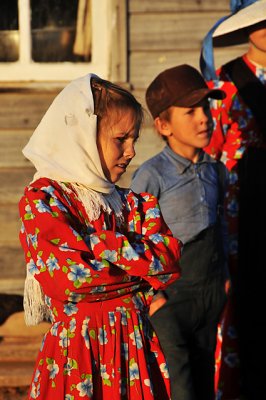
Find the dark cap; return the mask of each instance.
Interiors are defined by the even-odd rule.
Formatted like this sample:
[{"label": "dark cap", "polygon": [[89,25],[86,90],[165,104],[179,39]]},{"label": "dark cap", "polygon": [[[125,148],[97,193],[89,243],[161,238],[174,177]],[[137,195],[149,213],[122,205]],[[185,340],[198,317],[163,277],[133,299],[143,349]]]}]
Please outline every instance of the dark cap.
[{"label": "dark cap", "polygon": [[158,117],[159,114],[171,106],[188,107],[192,107],[207,97],[215,99],[224,99],[226,96],[225,92],[219,89],[209,89],[205,81],[199,71],[190,65],[183,64],[166,70],[160,73],[152,82],[147,89],[146,94],[146,99],[147,105],[153,117],[154,118]]}]

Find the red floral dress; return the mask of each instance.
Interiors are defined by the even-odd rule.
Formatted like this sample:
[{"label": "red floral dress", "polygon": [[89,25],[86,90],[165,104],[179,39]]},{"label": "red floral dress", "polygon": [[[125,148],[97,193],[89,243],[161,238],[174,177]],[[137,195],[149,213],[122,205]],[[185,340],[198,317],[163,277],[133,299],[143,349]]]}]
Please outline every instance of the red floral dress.
[{"label": "red floral dress", "polygon": [[[248,146],[260,147],[264,147],[263,139],[260,133],[254,117],[251,111],[247,106],[239,95],[236,87],[222,69],[219,69],[217,73],[219,77],[219,82],[209,82],[208,84],[211,88],[218,87],[226,92],[227,96],[223,101],[213,102],[212,112],[214,119],[214,130],[212,138],[209,145],[205,150],[214,157],[223,161],[229,171],[229,184],[225,207],[228,224],[229,234],[229,268],[234,289],[234,281],[236,277],[238,261],[238,235],[239,213],[239,191],[238,162],[242,157]],[[216,377],[217,399],[222,400],[236,398],[239,396],[239,364],[238,343],[236,327],[236,317],[235,313],[236,309],[236,300],[234,291],[230,296],[220,325],[218,331],[218,340],[216,354]],[[245,62],[252,71],[261,81],[266,87],[266,69],[255,65],[248,60],[246,56],[242,56]]]},{"label": "red floral dress", "polygon": [[27,187],[19,205],[22,224],[20,238],[25,254],[28,269],[39,282],[45,295],[45,301],[51,313],[52,327],[45,336],[38,357],[28,397],[30,399],[54,400],[99,399],[129,399],[162,400],[170,398],[169,379],[167,366],[157,338],[147,318],[147,309],[152,299],[153,289],[162,289],[179,277],[178,260],[180,256],[180,246],[177,240],[172,237],[162,218],[156,199],[148,194],[137,195],[128,190],[118,189],[124,204],[124,223],[119,227],[113,214],[103,213],[97,221],[89,221],[82,205],[73,192],[65,191],[54,181],[42,177]]}]

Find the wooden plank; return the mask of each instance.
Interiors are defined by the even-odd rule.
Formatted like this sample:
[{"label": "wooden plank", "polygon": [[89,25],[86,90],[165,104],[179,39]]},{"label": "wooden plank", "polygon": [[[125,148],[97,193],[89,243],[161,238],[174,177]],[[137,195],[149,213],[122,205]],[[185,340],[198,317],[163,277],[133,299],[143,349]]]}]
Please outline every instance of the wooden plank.
[{"label": "wooden plank", "polygon": [[13,278],[10,278],[6,279],[0,279],[0,293],[13,294],[18,294],[23,295],[24,289],[24,285],[25,279],[20,278],[18,279]]},{"label": "wooden plank", "polygon": [[12,130],[6,129],[4,130],[0,130],[0,140],[1,144],[0,149],[0,166],[5,168],[10,167],[28,167],[32,164],[22,155],[22,150],[28,141],[33,131],[24,129],[20,130]]},{"label": "wooden plank", "polygon": [[25,279],[26,273],[26,264],[23,250],[18,241],[17,246],[3,246],[5,245],[0,246],[0,261],[1,279]]},{"label": "wooden plank", "polygon": [[128,2],[129,6],[129,13],[138,12],[168,12],[191,11],[210,11],[208,10],[225,11],[225,16],[229,9],[229,0],[220,0],[215,2],[212,0],[151,0],[131,0]]},{"label": "wooden plank", "polygon": [[0,246],[11,246],[18,247],[19,241],[18,236],[21,224],[20,225],[18,209],[17,205],[12,205],[8,204],[6,205],[0,205],[0,224],[1,228],[0,233]]},{"label": "wooden plank", "polygon": [[[30,385],[35,363],[31,361],[31,362],[16,363],[10,362],[4,364],[0,364],[0,387],[15,387],[26,386]],[[6,395],[3,400],[7,399]],[[14,400],[16,399],[13,397]]]},{"label": "wooden plank", "polygon": [[54,98],[56,94],[55,92],[42,93],[34,92],[18,92],[10,93],[0,93],[0,128],[3,129],[5,128],[10,129],[26,129],[35,128],[41,119],[43,115],[48,108]]},{"label": "wooden plank", "polygon": [[[12,339],[6,340],[0,343],[0,356],[1,362],[34,362],[37,356],[38,351],[40,347],[41,341],[41,337],[33,338],[29,339],[24,337],[19,339],[19,335],[16,339],[17,340]],[[16,333],[18,336],[20,332]],[[26,325],[24,329],[27,329]],[[1,326],[0,329],[1,331]]]},{"label": "wooden plank", "polygon": [[[171,51],[167,51],[161,50],[149,52],[148,57],[146,52],[139,51],[137,52],[133,52],[130,58],[131,81],[133,89],[146,89],[155,76],[165,69],[181,64],[189,64],[199,69],[200,48],[196,51],[187,51],[183,50]],[[226,49],[219,48],[214,51],[215,62],[217,68],[224,63],[242,54],[246,51],[246,45],[242,46],[236,46]],[[145,101],[142,106],[146,107]]]},{"label": "wooden plank", "polygon": [[187,13],[169,13],[147,14],[132,14],[130,20],[130,50],[131,52],[139,50],[147,51],[163,49],[164,51],[182,49],[196,50],[200,48],[202,40],[208,31],[220,17],[221,17],[225,14],[221,12],[204,12],[200,13],[191,12]]},{"label": "wooden plank", "polygon": [[35,170],[33,166],[29,168],[0,168],[0,183],[1,181],[0,190],[0,205],[9,204],[13,204],[17,205],[20,199],[23,194],[25,186],[29,184],[33,177]]}]

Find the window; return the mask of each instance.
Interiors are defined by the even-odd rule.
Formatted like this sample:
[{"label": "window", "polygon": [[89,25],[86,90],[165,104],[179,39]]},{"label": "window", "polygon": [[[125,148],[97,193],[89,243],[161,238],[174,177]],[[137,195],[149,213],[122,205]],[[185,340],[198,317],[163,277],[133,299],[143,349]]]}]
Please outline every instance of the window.
[{"label": "window", "polygon": [[91,71],[105,78],[126,81],[126,0],[1,0],[0,11],[0,80],[5,81],[46,80],[56,81],[73,79]]}]

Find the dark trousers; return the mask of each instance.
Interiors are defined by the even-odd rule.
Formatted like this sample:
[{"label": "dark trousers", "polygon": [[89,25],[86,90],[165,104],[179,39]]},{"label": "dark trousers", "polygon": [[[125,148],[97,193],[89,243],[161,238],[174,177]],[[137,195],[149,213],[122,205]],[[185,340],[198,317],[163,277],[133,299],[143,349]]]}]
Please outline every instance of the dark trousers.
[{"label": "dark trousers", "polygon": [[[172,394],[172,400],[214,400],[214,381],[215,355],[217,328],[220,316],[226,301],[226,297],[222,269],[221,247],[216,227],[207,230],[194,241],[184,248],[181,261],[181,268],[184,277],[172,284],[166,291],[168,299],[165,305],[151,317],[151,321],[158,336],[167,360],[170,374]],[[193,277],[191,281],[187,281],[189,277]]]},{"label": "dark trousers", "polygon": [[201,286],[194,287],[180,288],[176,297],[175,302],[168,306],[164,306],[151,317],[151,321],[158,336],[168,363],[171,381],[172,400],[214,400],[214,375],[215,359],[214,357],[216,344],[217,324],[226,298],[221,279],[217,278]]}]

